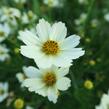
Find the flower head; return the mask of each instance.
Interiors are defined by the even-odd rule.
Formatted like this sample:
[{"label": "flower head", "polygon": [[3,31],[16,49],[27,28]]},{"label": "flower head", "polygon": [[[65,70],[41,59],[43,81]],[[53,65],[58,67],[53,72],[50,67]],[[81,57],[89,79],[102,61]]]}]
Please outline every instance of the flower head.
[{"label": "flower head", "polygon": [[27,70],[31,72],[31,71],[35,71],[34,72],[36,75],[32,78],[25,79],[23,83],[23,86],[27,87],[29,91],[34,91],[34,92],[39,94],[45,97],[47,96],[49,100],[55,103],[57,102],[57,99],[59,94],[59,90],[63,91],[68,89],[70,86],[70,82],[71,82],[69,78],[65,77],[66,74],[68,74],[69,68],[59,68],[55,66],[50,67],[52,68],[42,69],[38,69],[34,67],[30,66],[32,67],[28,67]]},{"label": "flower head", "polygon": [[44,4],[48,5],[50,7],[62,7],[63,6],[63,2],[65,1],[62,0],[43,0]]},{"label": "flower head", "polygon": [[11,31],[9,25],[5,23],[6,24],[0,24],[0,42],[4,41],[9,35]]},{"label": "flower head", "polygon": [[8,96],[8,83],[6,82],[4,83],[0,83],[0,102],[4,101]]},{"label": "flower head", "polygon": [[10,57],[8,53],[9,52],[9,48],[8,50],[5,45],[0,45],[0,61],[4,61]]},{"label": "flower head", "polygon": [[24,106],[24,100],[20,98],[19,98],[15,100],[14,105],[15,109],[22,109]]},{"label": "flower head", "polygon": [[81,49],[83,48],[74,48],[79,44],[80,40],[80,37],[76,35],[72,35],[66,38],[65,38],[67,34],[67,29],[64,23],[60,22],[56,23],[51,26],[48,22],[43,19],[41,19],[38,24],[37,23],[36,30],[37,34],[35,34],[27,30],[19,32],[20,36],[19,39],[23,41],[26,45],[22,46],[21,47],[21,54],[29,58],[31,58],[35,60],[36,64],[40,67],[46,68],[47,67],[51,67],[53,65],[57,66],[62,67],[70,66],[73,59],[76,59],[83,55],[84,55],[84,50]]}]

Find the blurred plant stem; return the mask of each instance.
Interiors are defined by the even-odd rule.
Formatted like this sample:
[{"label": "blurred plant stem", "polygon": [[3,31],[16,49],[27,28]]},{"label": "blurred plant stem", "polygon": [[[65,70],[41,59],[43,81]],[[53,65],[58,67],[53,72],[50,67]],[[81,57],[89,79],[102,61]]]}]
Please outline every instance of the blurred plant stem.
[{"label": "blurred plant stem", "polygon": [[35,14],[40,16],[41,12],[40,11],[39,0],[33,0],[33,10]]},{"label": "blurred plant stem", "polygon": [[84,24],[84,36],[87,36],[88,28],[91,18],[94,8],[94,5],[96,0],[92,0],[89,7],[88,8],[87,16],[86,20]]},{"label": "blurred plant stem", "polygon": [[74,75],[72,71],[70,70],[69,69],[69,73],[71,77],[71,79],[75,90],[76,89],[77,91],[78,88],[76,80]]}]

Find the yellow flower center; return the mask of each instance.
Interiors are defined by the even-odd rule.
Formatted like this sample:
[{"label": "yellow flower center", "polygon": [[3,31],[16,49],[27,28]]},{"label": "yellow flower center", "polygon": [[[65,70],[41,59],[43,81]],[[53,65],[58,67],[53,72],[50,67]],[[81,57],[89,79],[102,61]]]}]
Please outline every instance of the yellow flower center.
[{"label": "yellow flower center", "polygon": [[20,98],[19,98],[15,100],[14,105],[15,109],[22,109],[24,106],[24,100]]},{"label": "yellow flower center", "polygon": [[0,37],[4,36],[4,32],[0,31]]},{"label": "yellow flower center", "polygon": [[48,86],[53,86],[56,82],[56,75],[52,72],[48,72],[44,75],[43,79],[44,83]]},{"label": "yellow flower center", "polygon": [[49,40],[45,42],[42,47],[42,51],[47,55],[56,55],[58,53],[59,49],[58,43],[55,41]]},{"label": "yellow flower center", "polygon": [[4,90],[2,89],[0,89],[0,95],[3,95],[4,94]]}]

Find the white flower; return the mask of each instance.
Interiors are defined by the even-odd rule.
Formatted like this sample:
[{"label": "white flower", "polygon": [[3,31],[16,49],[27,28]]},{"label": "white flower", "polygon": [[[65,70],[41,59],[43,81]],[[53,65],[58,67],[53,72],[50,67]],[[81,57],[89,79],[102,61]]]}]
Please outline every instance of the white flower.
[{"label": "white flower", "polygon": [[34,109],[34,108],[30,106],[26,106],[26,109]]},{"label": "white flower", "polygon": [[0,45],[0,61],[4,61],[10,57],[8,53],[9,52],[9,48],[8,50],[5,45]]},{"label": "white flower", "polygon": [[49,6],[50,7],[62,7],[63,5],[63,0],[43,0],[43,3]]},{"label": "white flower", "polygon": [[9,87],[7,82],[3,83],[0,83],[0,102],[4,101],[8,96],[8,87]]},{"label": "white flower", "polygon": [[26,3],[26,0],[14,0],[15,3],[19,3],[22,4]]},{"label": "white flower", "polygon": [[88,4],[88,0],[78,0],[79,4]]},{"label": "white flower", "polygon": [[21,16],[21,15],[20,11],[16,8],[6,7],[2,7],[1,10],[0,14],[1,14],[0,18],[1,16],[0,21],[3,22],[7,22],[11,24],[12,25],[16,26],[17,24],[17,18],[18,20]]},{"label": "white flower", "polygon": [[104,19],[108,22],[109,22],[109,13],[108,13],[104,15]]},{"label": "white flower", "polygon": [[99,106],[96,106],[96,109],[109,109],[109,93],[107,94],[103,94],[102,99],[101,97],[101,102]]},{"label": "white flower", "polygon": [[21,47],[21,54],[22,54],[27,57],[35,60],[36,64],[40,67],[46,68],[47,67],[51,67],[52,65],[52,64],[56,66],[61,66],[65,67],[66,66],[70,66],[73,59],[76,59],[83,55],[84,55],[84,50],[83,52],[82,48],[74,48],[79,44],[80,40],[80,37],[76,35],[72,35],[67,38],[65,38],[67,34],[67,29],[64,23],[60,22],[53,24],[52,26],[47,22],[43,19],[41,19],[37,25],[36,28],[37,35],[27,30],[25,31],[20,31],[19,34],[20,34],[19,39],[23,41],[26,45],[22,46]]},{"label": "white flower", "polygon": [[22,14],[21,20],[23,24],[28,24],[32,21],[34,21],[38,18],[37,17],[32,11],[28,11],[28,13],[23,13],[23,16]]},{"label": "white flower", "polygon": [[87,17],[87,14],[86,13],[82,13],[82,15],[81,13],[79,18],[75,20],[75,24],[78,25],[84,24],[85,21]]},{"label": "white flower", "polygon": [[0,42],[4,41],[8,36],[9,35],[11,31],[9,25],[5,23],[6,24],[0,24]]},{"label": "white flower", "polygon": [[21,69],[23,69],[23,73],[17,73],[16,76],[19,82],[22,83],[25,79],[29,78],[33,78],[34,77],[36,73],[33,72],[35,71],[30,71],[32,72],[28,71],[28,70],[26,66],[25,66]]},{"label": "white flower", "polygon": [[33,90],[36,94],[37,93],[45,97],[47,96],[50,102],[51,101],[55,103],[57,102],[57,99],[59,94],[59,90],[62,91],[63,91],[67,90],[70,86],[70,82],[71,82],[69,78],[65,77],[66,73],[67,75],[69,71],[69,68],[60,68],[53,66],[51,68],[45,69],[38,69],[34,67],[31,66],[27,68],[28,72],[34,72],[35,74],[36,75],[32,78],[25,79],[23,83],[23,86],[28,87],[28,90],[32,92]]}]

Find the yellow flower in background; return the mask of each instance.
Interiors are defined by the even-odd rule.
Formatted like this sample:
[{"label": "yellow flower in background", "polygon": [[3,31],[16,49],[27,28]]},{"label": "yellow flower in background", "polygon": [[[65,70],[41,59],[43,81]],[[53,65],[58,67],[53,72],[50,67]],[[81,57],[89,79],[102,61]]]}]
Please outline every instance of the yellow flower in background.
[{"label": "yellow flower in background", "polygon": [[93,89],[94,85],[92,81],[90,80],[86,80],[84,83],[84,87],[87,89]]},{"label": "yellow flower in background", "polygon": [[15,100],[14,105],[15,109],[22,109],[24,106],[24,100],[20,98],[19,98]]},{"label": "yellow flower in background", "polygon": [[89,63],[92,67],[93,66],[96,64],[96,61],[94,60],[90,60]]}]

